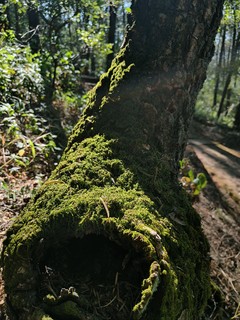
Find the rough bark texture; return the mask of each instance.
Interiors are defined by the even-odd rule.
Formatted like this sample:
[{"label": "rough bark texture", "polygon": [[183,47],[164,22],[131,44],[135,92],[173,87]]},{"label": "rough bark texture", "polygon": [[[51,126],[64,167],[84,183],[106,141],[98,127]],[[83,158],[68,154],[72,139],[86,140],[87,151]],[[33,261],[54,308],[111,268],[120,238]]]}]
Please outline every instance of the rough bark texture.
[{"label": "rough bark texture", "polygon": [[200,219],[188,202],[177,181],[177,169],[187,138],[187,132],[196,96],[204,81],[207,66],[213,53],[213,40],[219,24],[223,1],[207,0],[152,1],[139,0],[133,2],[132,11],[134,24],[129,30],[123,48],[113,62],[110,68],[90,94],[88,106],[71,135],[67,148],[58,166],[8,232],[2,256],[8,309],[12,319],[104,319],[187,320],[200,319],[210,293],[208,245],[201,231]]}]

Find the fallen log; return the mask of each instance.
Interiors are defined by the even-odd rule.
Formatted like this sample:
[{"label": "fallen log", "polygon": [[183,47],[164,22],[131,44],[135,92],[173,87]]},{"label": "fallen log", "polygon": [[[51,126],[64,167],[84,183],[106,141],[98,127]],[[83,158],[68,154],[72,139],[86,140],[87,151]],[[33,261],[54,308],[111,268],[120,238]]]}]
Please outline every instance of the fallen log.
[{"label": "fallen log", "polygon": [[208,244],[201,230],[200,218],[192,208],[177,179],[178,167],[187,139],[187,133],[196,97],[205,79],[207,66],[213,54],[213,42],[220,20],[223,1],[146,1],[138,0],[133,2],[132,9],[133,24],[128,33],[123,47],[109,69],[89,95],[88,105],[71,136],[61,161],[48,180],[39,190],[8,231],[2,254],[2,260],[6,297],[7,313],[10,319],[29,320],[93,319],[138,320],[196,320],[202,317],[210,292]]}]

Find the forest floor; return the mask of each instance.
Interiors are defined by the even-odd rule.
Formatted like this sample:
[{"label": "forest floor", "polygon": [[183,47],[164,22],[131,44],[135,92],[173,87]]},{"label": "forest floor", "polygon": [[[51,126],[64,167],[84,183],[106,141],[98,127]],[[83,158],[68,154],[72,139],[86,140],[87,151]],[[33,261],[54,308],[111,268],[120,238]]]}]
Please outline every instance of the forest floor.
[{"label": "forest floor", "polygon": [[240,319],[240,134],[217,126],[208,125],[193,121],[190,132],[190,137],[185,156],[190,159],[191,164],[196,173],[203,172],[207,177],[208,182],[207,186],[200,194],[198,198],[194,201],[193,205],[202,218],[202,227],[210,245],[211,267],[211,276],[213,281],[219,288],[222,298],[224,302],[219,304],[217,295],[212,297],[212,305],[208,319]]},{"label": "forest floor", "polygon": [[[203,124],[194,121],[191,128],[189,143],[185,155],[190,161],[190,165],[195,173],[203,172],[206,175],[208,182],[207,186],[194,201],[193,205],[202,218],[202,226],[210,245],[211,267],[211,277],[214,282],[220,289],[213,294],[207,313],[206,319],[217,320],[240,319],[240,134],[215,126]],[[14,190],[8,189],[0,189],[0,201],[2,204],[0,210],[0,249],[6,232],[12,221],[17,214],[24,206],[38,182],[27,178],[13,181]],[[3,284],[0,276],[0,311],[4,301],[3,290]],[[219,297],[221,293],[222,301]]]}]

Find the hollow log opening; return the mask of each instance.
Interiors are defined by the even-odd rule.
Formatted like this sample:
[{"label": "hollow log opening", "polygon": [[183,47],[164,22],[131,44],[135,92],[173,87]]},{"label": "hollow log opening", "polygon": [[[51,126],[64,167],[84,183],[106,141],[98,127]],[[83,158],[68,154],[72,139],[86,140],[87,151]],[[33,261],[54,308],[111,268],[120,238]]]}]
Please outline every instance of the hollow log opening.
[{"label": "hollow log opening", "polygon": [[42,286],[39,291],[39,297],[44,303],[43,309],[55,320],[68,319],[119,319],[130,319],[134,305],[139,301],[141,289],[142,281],[148,277],[149,273],[149,262],[144,261],[142,256],[131,248],[127,249],[101,235],[87,235],[82,238],[72,238],[63,243],[59,242],[59,244],[47,248],[39,264],[40,268]]}]

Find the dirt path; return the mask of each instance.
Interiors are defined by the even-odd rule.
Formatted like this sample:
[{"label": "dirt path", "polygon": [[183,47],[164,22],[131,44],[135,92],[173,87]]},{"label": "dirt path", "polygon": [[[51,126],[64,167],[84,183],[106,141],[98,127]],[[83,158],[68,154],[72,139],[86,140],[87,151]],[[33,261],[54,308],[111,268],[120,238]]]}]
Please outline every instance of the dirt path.
[{"label": "dirt path", "polygon": [[206,126],[204,127],[194,122],[194,123],[191,129],[189,144],[192,145],[197,156],[202,163],[218,189],[221,193],[223,197],[228,203],[232,211],[232,216],[240,226],[240,150],[235,147],[234,149],[222,144],[220,141],[225,138],[219,133],[211,132]]},{"label": "dirt path", "polygon": [[[219,287],[226,305],[220,307],[223,311],[217,313],[218,303],[213,296],[215,306],[210,312],[209,319],[236,319],[240,319],[240,247],[240,148],[240,137],[237,136],[233,139],[229,140],[226,133],[218,130],[214,127],[210,127],[194,122],[193,123],[190,133],[189,145],[187,155],[191,160],[195,168],[199,171],[205,172],[209,182],[207,187],[200,196],[199,200],[194,205],[195,209],[198,211],[202,218],[202,226],[210,244],[210,255],[212,260],[211,267],[211,274],[213,279]],[[231,144],[227,142],[231,140]]]}]

